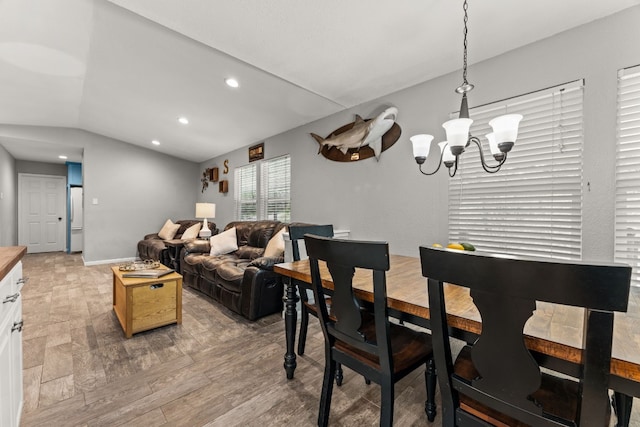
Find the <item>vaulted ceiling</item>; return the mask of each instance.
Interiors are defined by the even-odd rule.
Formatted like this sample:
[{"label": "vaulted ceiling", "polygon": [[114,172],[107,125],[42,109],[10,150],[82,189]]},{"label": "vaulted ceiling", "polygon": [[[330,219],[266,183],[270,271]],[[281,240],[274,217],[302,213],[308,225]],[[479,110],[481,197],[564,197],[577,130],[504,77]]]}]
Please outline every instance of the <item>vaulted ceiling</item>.
[{"label": "vaulted ceiling", "polygon": [[[331,114],[455,70],[461,67],[463,1],[443,0],[406,0],[395,2],[372,0],[224,0],[0,0],[0,124],[70,127],[82,129],[186,159],[199,162],[264,139]],[[510,0],[469,0],[469,62],[474,63],[638,4],[640,0],[609,0],[605,1],[561,0],[514,1]],[[69,160],[80,161],[81,151],[69,147],[49,146],[46,142],[0,137],[0,143],[17,159],[56,162],[61,151],[68,149]],[[229,76],[238,79],[240,86],[234,90],[224,83]],[[189,119],[188,126],[177,122],[181,115]]]}]

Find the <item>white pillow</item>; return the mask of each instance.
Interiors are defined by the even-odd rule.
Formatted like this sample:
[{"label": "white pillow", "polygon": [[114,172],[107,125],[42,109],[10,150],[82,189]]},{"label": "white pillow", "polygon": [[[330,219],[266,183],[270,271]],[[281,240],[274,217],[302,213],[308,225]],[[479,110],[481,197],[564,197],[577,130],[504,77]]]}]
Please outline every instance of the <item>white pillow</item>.
[{"label": "white pillow", "polygon": [[189,240],[197,238],[202,224],[200,223],[196,223],[185,230],[185,231],[182,235],[181,239],[184,240]]},{"label": "white pillow", "polygon": [[159,232],[158,235],[162,240],[172,240],[180,227],[180,224],[175,224],[169,219],[168,219],[163,226]]},{"label": "white pillow", "polygon": [[238,249],[236,233],[236,228],[234,227],[223,232],[213,236],[209,240],[211,248],[210,255],[215,256],[230,253]]},{"label": "white pillow", "polygon": [[265,249],[263,256],[266,257],[272,257],[274,258],[283,256],[285,248],[284,235],[286,227],[282,227],[280,231],[273,236],[269,241]]}]

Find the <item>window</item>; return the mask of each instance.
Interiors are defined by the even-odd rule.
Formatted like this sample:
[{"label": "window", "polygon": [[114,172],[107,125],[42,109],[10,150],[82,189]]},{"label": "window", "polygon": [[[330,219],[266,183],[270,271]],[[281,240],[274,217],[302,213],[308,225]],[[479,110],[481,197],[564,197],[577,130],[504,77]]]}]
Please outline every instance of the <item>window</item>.
[{"label": "window", "polygon": [[[462,156],[459,171],[449,184],[449,238],[451,242],[471,242],[480,249],[505,253],[563,259],[580,259],[582,226],[582,149],[583,131],[582,118],[583,82],[579,81],[472,109],[469,114],[474,120],[471,130],[472,134],[480,137],[491,131],[488,123],[491,118],[508,113],[520,113],[525,117],[521,122],[517,141],[506,162],[497,174],[488,174],[481,168],[477,149],[470,146],[469,153]],[[486,139],[482,138],[487,162],[494,164]]]},{"label": "window", "polygon": [[617,111],[616,174],[615,225],[615,249],[614,253],[615,261],[627,264],[633,267],[632,278],[632,284],[640,287],[640,273],[638,269],[640,265],[640,66],[619,70],[618,79]]},{"label": "window", "polygon": [[249,164],[249,165],[241,167],[235,169],[235,186],[236,190],[235,195],[236,214],[235,217],[239,220],[257,220],[257,194],[256,171],[256,164]]},{"label": "window", "polygon": [[286,155],[274,159],[252,163],[235,169],[236,192],[235,199],[236,207],[236,219],[241,220],[252,220],[263,219],[276,220],[290,223],[290,156]]},{"label": "window", "polygon": [[277,220],[283,222],[290,222],[290,158],[289,155],[263,162],[261,170],[261,190],[260,194],[261,216],[264,219]]}]

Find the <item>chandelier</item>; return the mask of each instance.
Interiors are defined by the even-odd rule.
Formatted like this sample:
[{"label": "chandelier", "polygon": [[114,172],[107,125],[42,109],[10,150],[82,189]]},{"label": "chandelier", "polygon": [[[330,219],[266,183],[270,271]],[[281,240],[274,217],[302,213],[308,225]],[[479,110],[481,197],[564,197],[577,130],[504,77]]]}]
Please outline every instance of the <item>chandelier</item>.
[{"label": "chandelier", "polygon": [[482,167],[488,173],[496,173],[506,161],[508,152],[512,149],[517,137],[519,123],[522,118],[521,114],[509,114],[494,118],[489,123],[493,131],[486,135],[491,153],[497,164],[490,165],[486,163],[480,139],[470,134],[470,127],[473,122],[469,117],[467,94],[475,87],[467,81],[467,26],[468,16],[467,11],[468,7],[467,0],[464,0],[463,6],[464,14],[464,26],[463,83],[454,91],[462,96],[459,118],[447,121],[442,125],[446,133],[446,141],[439,143],[440,157],[437,168],[432,172],[426,172],[422,170],[422,166],[425,162],[429,153],[434,136],[426,134],[415,135],[410,138],[413,145],[413,153],[421,173],[425,175],[433,175],[438,171],[443,162],[448,169],[449,176],[453,177],[458,169],[459,158],[470,144],[474,143],[478,148]]}]

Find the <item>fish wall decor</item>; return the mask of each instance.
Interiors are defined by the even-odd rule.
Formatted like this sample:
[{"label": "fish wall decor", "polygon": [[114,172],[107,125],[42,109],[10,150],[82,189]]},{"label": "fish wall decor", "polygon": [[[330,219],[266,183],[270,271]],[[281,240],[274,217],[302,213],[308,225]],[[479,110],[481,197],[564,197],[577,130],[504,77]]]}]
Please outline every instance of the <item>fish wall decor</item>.
[{"label": "fish wall decor", "polygon": [[379,160],[381,153],[391,147],[399,138],[401,134],[400,126],[395,122],[398,112],[397,108],[391,106],[374,118],[365,120],[357,114],[354,122],[347,124],[332,132],[326,139],[312,132],[311,135],[319,145],[318,153],[330,160],[342,162],[348,162],[362,160],[373,157]]}]

